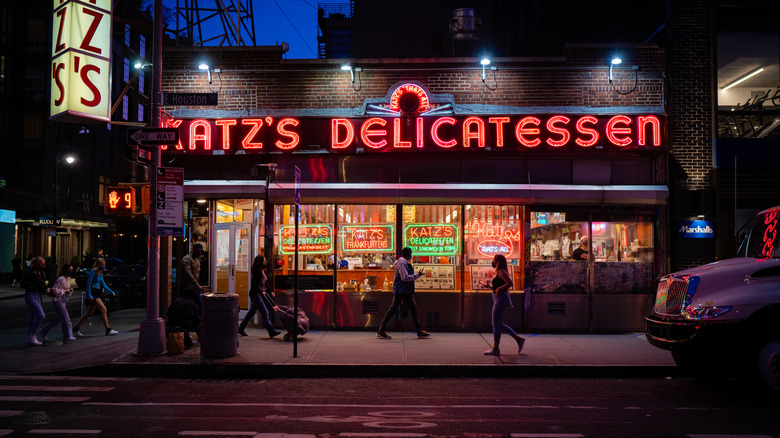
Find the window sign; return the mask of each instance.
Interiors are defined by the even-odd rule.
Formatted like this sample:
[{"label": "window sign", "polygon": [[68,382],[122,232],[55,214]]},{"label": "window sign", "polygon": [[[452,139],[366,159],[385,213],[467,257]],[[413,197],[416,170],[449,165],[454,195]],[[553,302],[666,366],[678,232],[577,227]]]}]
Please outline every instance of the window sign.
[{"label": "window sign", "polygon": [[[315,224],[317,225],[299,225],[298,236],[298,254],[310,254],[333,253],[333,229],[331,225]],[[280,250],[282,254],[295,254],[295,226],[288,226],[280,227],[280,235],[281,245]]]},{"label": "window sign", "polygon": [[408,224],[404,230],[404,245],[412,249],[413,255],[418,256],[442,256],[459,255],[459,245],[460,239],[457,225],[451,224]]},{"label": "window sign", "polygon": [[494,220],[490,222],[478,221],[471,222],[466,229],[466,243],[469,249],[468,253],[470,258],[492,259],[497,254],[503,255],[508,259],[515,259],[520,258],[520,248],[523,247],[522,237],[519,227],[519,221]]},{"label": "window sign", "polygon": [[376,252],[387,252],[392,253],[395,251],[394,246],[394,226],[391,224],[373,224],[371,225],[345,225],[341,227],[341,250],[346,253],[353,252],[363,252],[367,251]]}]

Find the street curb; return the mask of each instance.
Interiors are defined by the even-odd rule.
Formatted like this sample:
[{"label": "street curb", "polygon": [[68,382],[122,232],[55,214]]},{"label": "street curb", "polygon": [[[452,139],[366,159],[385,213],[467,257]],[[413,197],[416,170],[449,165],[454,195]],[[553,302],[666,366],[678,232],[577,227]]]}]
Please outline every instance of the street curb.
[{"label": "street curb", "polygon": [[652,378],[681,377],[679,369],[673,366],[583,366],[527,365],[338,365],[242,364],[191,364],[114,363],[59,371],[54,374],[100,377],[150,377],[173,378],[304,378],[468,378]]}]

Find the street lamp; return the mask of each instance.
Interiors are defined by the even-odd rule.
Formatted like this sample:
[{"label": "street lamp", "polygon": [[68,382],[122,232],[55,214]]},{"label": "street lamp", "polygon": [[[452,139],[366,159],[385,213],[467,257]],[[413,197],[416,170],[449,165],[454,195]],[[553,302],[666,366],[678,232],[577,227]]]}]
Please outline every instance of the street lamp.
[{"label": "street lamp", "polygon": [[63,157],[60,157],[59,152],[59,143],[57,141],[55,151],[55,166],[53,190],[54,194],[53,211],[51,229],[53,229],[53,233],[51,233],[51,248],[52,266],[56,272],[57,255],[56,238],[56,232],[59,201],[59,173],[60,161],[65,161],[68,165],[72,165],[76,160],[75,155],[69,154]]}]

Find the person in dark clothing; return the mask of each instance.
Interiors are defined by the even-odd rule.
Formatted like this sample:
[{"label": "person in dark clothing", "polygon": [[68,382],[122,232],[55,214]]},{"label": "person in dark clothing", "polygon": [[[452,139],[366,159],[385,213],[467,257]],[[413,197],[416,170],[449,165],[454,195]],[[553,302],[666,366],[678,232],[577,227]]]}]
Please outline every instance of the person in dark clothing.
[{"label": "person in dark clothing", "polygon": [[166,317],[166,328],[169,330],[179,328],[184,331],[184,343],[186,348],[190,348],[193,344],[190,333],[194,331],[200,340],[201,332],[201,321],[200,310],[193,299],[195,295],[200,293],[200,290],[193,287],[188,287],[183,290],[180,297],[176,298],[167,310]]},{"label": "person in dark clothing", "polygon": [[191,252],[184,256],[181,261],[181,269],[178,271],[179,275],[177,280],[179,284],[179,290],[181,294],[188,288],[192,288],[197,289],[197,293],[193,297],[193,301],[197,304],[198,308],[202,308],[201,295],[204,291],[202,286],[199,285],[199,280],[201,267],[200,258],[203,253],[203,245],[199,243],[195,243],[192,248]]},{"label": "person in dark clothing", "polygon": [[25,289],[25,300],[30,312],[30,323],[28,327],[28,332],[26,340],[28,345],[32,346],[43,345],[37,338],[37,333],[46,317],[41,304],[41,293],[49,294],[50,290],[46,284],[46,280],[44,271],[45,267],[45,259],[39,256],[31,259],[30,270],[22,280],[21,287]]},{"label": "person in dark clothing", "polygon": [[249,292],[250,304],[249,310],[240,324],[238,333],[242,336],[247,336],[245,330],[251,318],[259,311],[266,329],[271,339],[280,333],[274,327],[269,315],[269,311],[266,305],[264,297],[267,292],[267,276],[265,271],[266,263],[264,255],[260,254],[254,258],[251,270],[251,287]]},{"label": "person in dark clothing", "polygon": [[12,271],[12,286],[15,287],[20,285],[21,280],[23,276],[22,266],[22,262],[20,256],[16,255],[11,261]]},{"label": "person in dark clothing", "polygon": [[582,237],[580,242],[580,246],[572,252],[571,259],[577,261],[582,261],[588,259],[589,249],[589,240],[587,236]]},{"label": "person in dark clothing", "polygon": [[430,336],[430,332],[423,330],[419,320],[417,307],[413,296],[415,282],[423,273],[422,268],[416,275],[409,260],[412,260],[412,250],[408,247],[402,248],[402,256],[395,262],[395,274],[393,284],[393,300],[390,308],[383,319],[377,332],[377,338],[390,339],[392,337],[385,332],[387,324],[399,307],[403,304],[407,306],[410,313],[417,332],[417,337],[422,338]]},{"label": "person in dark clothing", "polygon": [[506,331],[509,335],[513,337],[518,346],[518,354],[521,353],[524,345],[525,339],[517,335],[511,327],[503,323],[504,314],[507,308],[513,307],[510,299],[509,292],[513,286],[513,282],[508,270],[508,262],[504,255],[500,254],[496,254],[491,264],[495,269],[495,276],[492,280],[491,285],[493,292],[492,322],[494,342],[492,348],[484,352],[485,355],[500,355],[499,345],[502,331]]}]

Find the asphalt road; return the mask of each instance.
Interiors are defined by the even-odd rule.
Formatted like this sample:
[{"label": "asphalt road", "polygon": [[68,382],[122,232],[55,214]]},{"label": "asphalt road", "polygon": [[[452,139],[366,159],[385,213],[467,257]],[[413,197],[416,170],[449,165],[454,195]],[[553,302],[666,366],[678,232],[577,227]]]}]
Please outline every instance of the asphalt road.
[{"label": "asphalt road", "polygon": [[335,437],[633,437],[780,437],[780,401],[768,401],[742,391],[733,381],[711,385],[687,379],[301,379],[184,380],[144,378],[93,378],[50,376],[0,376],[0,436],[52,435],[126,437],[232,436],[316,438]]}]

